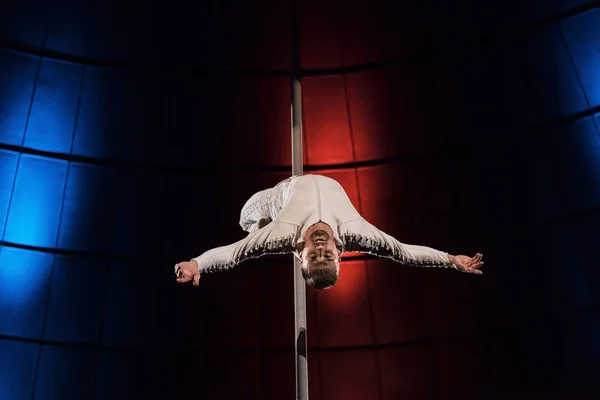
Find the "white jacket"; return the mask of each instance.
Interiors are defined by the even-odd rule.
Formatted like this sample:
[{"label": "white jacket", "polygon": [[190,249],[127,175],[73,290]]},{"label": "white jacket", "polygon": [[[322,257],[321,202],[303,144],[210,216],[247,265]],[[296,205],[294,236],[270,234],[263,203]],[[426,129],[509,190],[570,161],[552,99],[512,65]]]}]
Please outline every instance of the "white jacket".
[{"label": "white jacket", "polygon": [[328,177],[317,175],[304,175],[290,178],[278,183],[275,187],[258,192],[248,200],[241,211],[240,226],[249,233],[247,237],[233,244],[212,249],[195,258],[201,272],[231,268],[248,259],[255,258],[270,254],[292,253],[301,249],[307,229],[314,224],[321,221],[327,224],[332,228],[337,246],[341,251],[360,252],[391,259],[404,265],[426,267],[453,267],[448,258],[448,254],[431,248],[401,243],[391,236],[379,230],[364,219],[353,206],[344,190],[338,182]]}]

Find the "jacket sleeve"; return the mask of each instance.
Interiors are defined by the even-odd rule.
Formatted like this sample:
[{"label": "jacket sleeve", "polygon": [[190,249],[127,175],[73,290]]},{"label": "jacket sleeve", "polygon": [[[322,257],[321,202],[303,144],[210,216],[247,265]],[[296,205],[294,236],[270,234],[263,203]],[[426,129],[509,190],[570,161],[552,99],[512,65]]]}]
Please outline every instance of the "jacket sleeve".
[{"label": "jacket sleeve", "polygon": [[295,177],[291,177],[279,183],[275,187],[263,190],[254,194],[245,204],[240,214],[240,225],[244,231],[251,233],[255,232],[264,227],[276,219],[287,200],[289,196],[289,190],[291,182]]},{"label": "jacket sleeve", "polygon": [[387,258],[399,263],[407,266],[424,267],[436,267],[455,268],[454,264],[449,261],[448,253],[436,250],[428,247],[401,243],[393,237],[380,230],[365,220],[361,219],[349,223],[343,228],[344,232],[341,236],[344,246],[344,251],[365,253],[384,258]]},{"label": "jacket sleeve", "polygon": [[294,227],[284,223],[277,222],[266,227],[251,233],[243,239],[232,244],[211,249],[192,259],[197,262],[201,273],[229,269],[234,267],[246,260],[261,257],[265,255],[292,253],[294,249]]}]

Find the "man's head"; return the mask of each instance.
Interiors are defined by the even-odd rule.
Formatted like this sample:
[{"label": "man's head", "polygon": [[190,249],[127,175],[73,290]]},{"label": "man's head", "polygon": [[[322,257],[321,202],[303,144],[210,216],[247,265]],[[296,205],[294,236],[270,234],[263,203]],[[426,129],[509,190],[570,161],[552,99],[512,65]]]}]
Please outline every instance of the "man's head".
[{"label": "man's head", "polygon": [[305,240],[304,247],[299,253],[299,257],[302,267],[303,276],[306,282],[317,289],[327,289],[333,286],[337,283],[339,276],[339,268],[340,252],[336,246],[335,241],[331,234],[324,229],[315,229]]}]

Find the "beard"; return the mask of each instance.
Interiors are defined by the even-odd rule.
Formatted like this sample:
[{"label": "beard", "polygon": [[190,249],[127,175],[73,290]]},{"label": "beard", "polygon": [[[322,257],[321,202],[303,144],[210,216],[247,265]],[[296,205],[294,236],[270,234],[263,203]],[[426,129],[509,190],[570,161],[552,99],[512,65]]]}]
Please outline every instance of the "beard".
[{"label": "beard", "polygon": [[317,230],[311,234],[310,237],[311,242],[316,243],[324,243],[330,240],[330,236],[326,231],[322,230]]}]

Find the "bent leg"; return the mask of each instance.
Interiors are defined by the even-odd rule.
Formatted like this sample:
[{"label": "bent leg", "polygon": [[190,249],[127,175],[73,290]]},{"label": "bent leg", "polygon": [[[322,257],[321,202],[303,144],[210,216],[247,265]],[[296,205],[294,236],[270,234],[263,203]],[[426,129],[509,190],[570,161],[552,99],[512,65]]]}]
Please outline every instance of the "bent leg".
[{"label": "bent leg", "polygon": [[269,201],[271,188],[256,193],[246,202],[241,211],[239,224],[243,230],[249,233],[254,232],[270,223],[271,219],[266,212],[266,207]]}]

